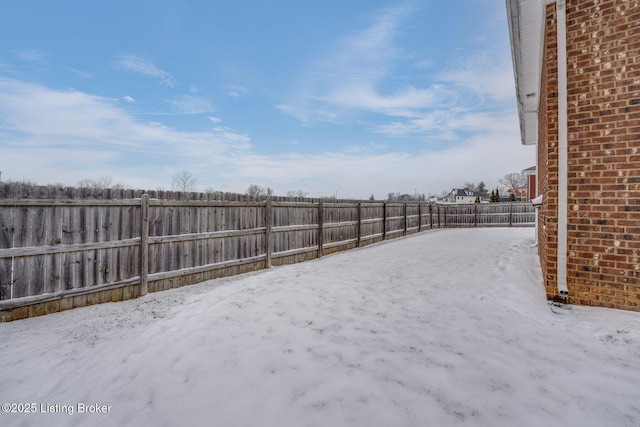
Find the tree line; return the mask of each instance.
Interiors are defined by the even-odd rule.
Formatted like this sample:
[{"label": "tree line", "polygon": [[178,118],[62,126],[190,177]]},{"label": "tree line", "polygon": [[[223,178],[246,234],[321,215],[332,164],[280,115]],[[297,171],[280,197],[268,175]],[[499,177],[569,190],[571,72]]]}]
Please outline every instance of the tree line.
[{"label": "tree line", "polygon": [[[108,189],[120,190],[131,189],[122,183],[113,183],[113,178],[108,175],[103,175],[96,178],[85,178],[77,181],[77,187],[100,191]],[[197,192],[197,179],[188,170],[182,170],[175,173],[172,178],[171,190],[181,192]],[[501,198],[501,193],[499,188],[489,191],[484,181],[477,182],[465,182],[462,188],[478,194],[479,199],[495,202],[499,202]],[[423,201],[444,198],[450,193],[446,190],[438,196],[430,193],[428,197],[423,193],[414,192],[413,194],[394,192],[387,193],[386,201],[396,202]],[[521,173],[511,173],[498,180],[505,190],[523,188],[527,180]],[[274,196],[274,190],[270,187],[264,187],[257,184],[250,184],[243,194],[251,198],[260,199]],[[287,191],[286,198],[306,198],[310,195],[302,189]],[[3,184],[25,187],[38,187],[36,183],[26,180],[21,181],[8,181]],[[323,198],[333,200],[338,200],[337,193]],[[219,191],[209,188],[203,193],[219,193]],[[377,200],[372,193],[368,200]],[[53,187],[66,187],[61,184],[54,184]],[[512,191],[509,199],[516,199]]]}]

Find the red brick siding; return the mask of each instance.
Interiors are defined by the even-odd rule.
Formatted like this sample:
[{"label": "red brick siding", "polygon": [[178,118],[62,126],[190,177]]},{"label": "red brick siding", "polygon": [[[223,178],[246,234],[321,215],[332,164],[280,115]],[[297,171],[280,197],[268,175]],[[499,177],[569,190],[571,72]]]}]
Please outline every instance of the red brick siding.
[{"label": "red brick siding", "polygon": [[[568,245],[567,280],[571,303],[619,308],[640,311],[640,27],[640,2],[633,0],[567,0],[568,159]],[[546,227],[540,235],[540,254],[548,297],[555,296],[555,265],[557,242],[557,103],[554,98],[557,92],[555,49],[555,5],[549,5],[547,11],[545,45],[540,109],[539,190],[545,194],[545,201],[540,218],[540,228]]]},{"label": "red brick siding", "polygon": [[529,200],[530,200],[534,199],[537,195],[536,179],[536,175],[532,174],[527,176],[527,195]]},{"label": "red brick siding", "polygon": [[543,194],[544,200],[539,212],[538,225],[538,248],[547,297],[552,298],[558,295],[557,290],[557,209],[558,187],[557,183],[558,169],[557,143],[558,139],[557,64],[556,12],[555,5],[548,5],[546,11],[544,43],[539,110],[538,147],[538,194]]},{"label": "red brick siding", "polygon": [[573,0],[567,2],[567,25],[569,176],[568,285],[577,303],[635,310],[640,310],[640,158],[640,24],[640,4],[636,1],[614,0]]}]

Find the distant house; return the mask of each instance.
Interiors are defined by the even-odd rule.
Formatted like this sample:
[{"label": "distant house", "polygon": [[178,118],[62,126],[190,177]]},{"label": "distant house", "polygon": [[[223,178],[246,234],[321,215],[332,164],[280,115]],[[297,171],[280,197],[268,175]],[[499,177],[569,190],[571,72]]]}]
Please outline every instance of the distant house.
[{"label": "distant house", "polygon": [[476,202],[480,197],[480,193],[466,189],[452,189],[452,191],[446,196],[445,201],[449,203],[462,204],[471,204]]},{"label": "distant house", "polygon": [[[536,171],[537,169],[535,165],[531,167],[523,170],[522,173],[526,181],[525,185],[526,193],[528,200],[532,200],[537,197],[536,184]],[[521,201],[527,201],[525,198]]]},{"label": "distant house", "polygon": [[528,199],[528,190],[526,186],[525,187],[513,189],[507,189],[507,193],[509,198],[514,197],[516,201],[521,202],[526,202]]},{"label": "distant house", "polygon": [[537,194],[541,201],[538,218],[538,250],[547,297],[572,303],[640,311],[640,25],[640,8],[638,1],[618,0],[506,0],[522,143],[537,147]]},{"label": "distant house", "polygon": [[528,197],[525,189],[508,189],[506,195],[500,195],[500,203],[517,202],[524,202],[528,201]]}]

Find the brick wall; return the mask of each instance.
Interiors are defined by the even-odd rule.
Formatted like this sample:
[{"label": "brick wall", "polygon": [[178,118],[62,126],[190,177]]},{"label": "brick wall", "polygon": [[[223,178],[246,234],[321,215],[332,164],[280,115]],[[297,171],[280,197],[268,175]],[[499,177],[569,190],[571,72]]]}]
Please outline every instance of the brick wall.
[{"label": "brick wall", "polygon": [[[640,0],[567,0],[568,131],[568,249],[567,280],[571,303],[619,308],[640,311],[640,24]],[[547,7],[540,117],[539,172],[540,177],[539,190],[545,194],[545,203],[540,216],[540,253],[548,298],[555,297],[555,249],[557,245],[557,130],[555,122],[557,118],[555,52],[555,4]]]},{"label": "brick wall", "polygon": [[568,284],[577,303],[640,310],[640,281],[640,127],[640,2],[636,0],[572,0],[567,2],[569,179]]},{"label": "brick wall", "polygon": [[545,32],[542,63],[542,73],[539,110],[538,177],[538,194],[543,194],[544,202],[539,211],[538,226],[538,248],[546,292],[549,299],[558,296],[557,287],[557,210],[558,188],[557,182],[558,168],[558,160],[557,145],[558,139],[557,56],[556,17],[555,5],[548,5],[545,14]]},{"label": "brick wall", "polygon": [[537,190],[536,176],[537,175],[533,174],[527,176],[527,196],[529,200],[533,199],[538,195]]}]

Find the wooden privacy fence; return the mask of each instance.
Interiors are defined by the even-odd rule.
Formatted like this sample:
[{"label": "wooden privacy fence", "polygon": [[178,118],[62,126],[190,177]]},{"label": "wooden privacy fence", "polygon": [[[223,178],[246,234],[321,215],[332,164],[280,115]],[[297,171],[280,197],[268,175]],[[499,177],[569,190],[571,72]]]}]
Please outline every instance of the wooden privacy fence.
[{"label": "wooden privacy fence", "polygon": [[329,253],[353,248],[433,228],[487,226],[533,226],[535,213],[531,204],[436,205],[414,202],[320,202],[182,201],[151,199],[145,194],[141,198],[115,200],[65,199],[0,199],[0,320],[12,320],[90,304],[134,298],[147,293],[199,282],[219,277],[320,257]]}]

